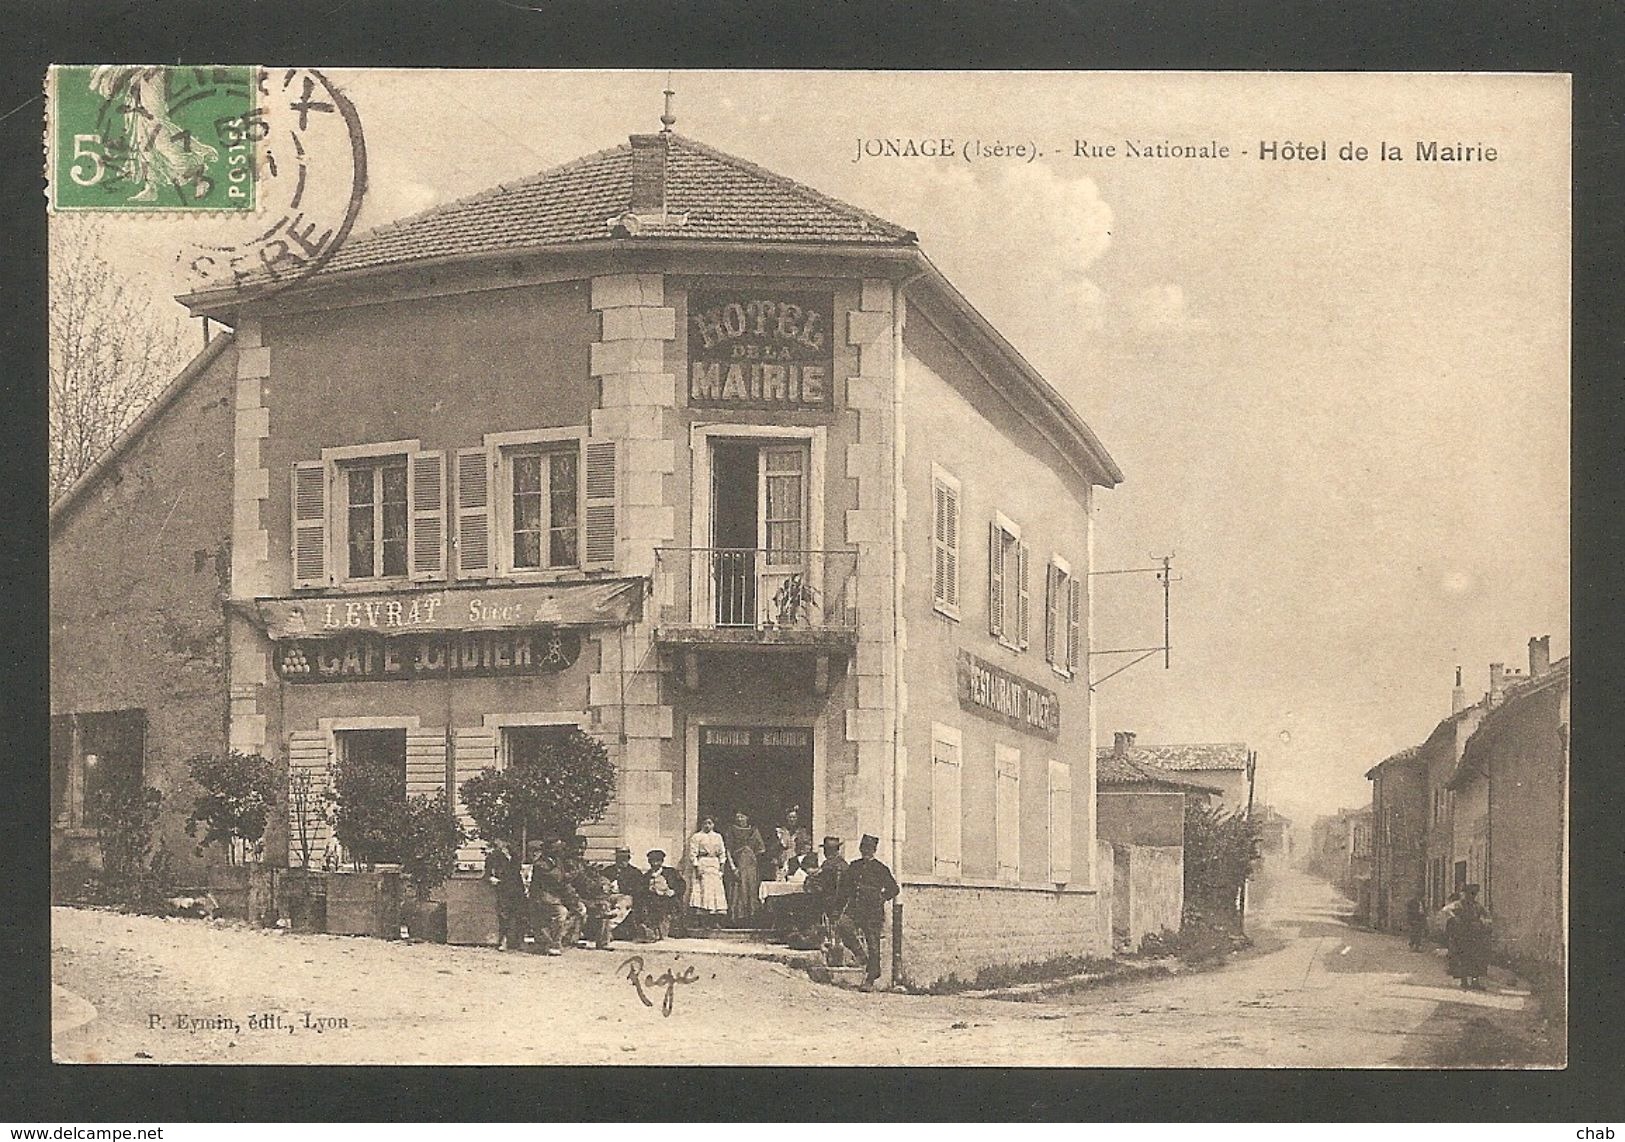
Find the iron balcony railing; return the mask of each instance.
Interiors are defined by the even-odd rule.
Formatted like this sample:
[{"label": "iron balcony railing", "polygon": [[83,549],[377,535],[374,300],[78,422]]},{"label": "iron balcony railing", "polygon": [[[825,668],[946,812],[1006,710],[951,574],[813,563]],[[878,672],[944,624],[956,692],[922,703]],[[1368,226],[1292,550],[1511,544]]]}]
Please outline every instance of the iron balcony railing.
[{"label": "iron balcony railing", "polygon": [[[769,630],[820,629],[855,629],[857,624],[856,593],[857,552],[853,550],[814,550],[759,548],[661,548],[657,553],[660,574],[673,577],[674,586],[686,584],[689,625],[700,627]],[[675,594],[672,601],[682,610],[684,599]]]}]

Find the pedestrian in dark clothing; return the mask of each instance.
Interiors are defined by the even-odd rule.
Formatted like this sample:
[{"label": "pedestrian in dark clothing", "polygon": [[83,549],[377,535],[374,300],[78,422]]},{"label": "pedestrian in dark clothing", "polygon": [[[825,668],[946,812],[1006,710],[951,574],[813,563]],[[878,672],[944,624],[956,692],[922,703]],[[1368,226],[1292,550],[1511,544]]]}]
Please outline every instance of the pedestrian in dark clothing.
[{"label": "pedestrian in dark clothing", "polygon": [[1414,896],[1407,901],[1406,914],[1410,950],[1417,951],[1424,950],[1427,935],[1425,910],[1420,899]]},{"label": "pedestrian in dark clothing", "polygon": [[839,894],[840,910],[854,921],[863,937],[867,958],[865,979],[859,990],[872,991],[881,974],[880,959],[885,920],[885,904],[899,895],[900,889],[891,871],[876,855],[880,839],[872,835],[864,835],[860,842],[860,859],[849,865],[841,879]]},{"label": "pedestrian in dark clothing", "polygon": [[1482,978],[1487,974],[1490,949],[1490,915],[1479,902],[1479,885],[1469,884],[1463,889],[1461,898],[1450,913],[1446,923],[1446,939],[1449,950],[1450,970],[1459,980],[1461,987],[1482,990]]},{"label": "pedestrian in dark clothing", "polygon": [[815,871],[809,873],[803,890],[815,896],[818,903],[818,918],[821,923],[831,923],[839,909],[838,900],[841,879],[848,867],[848,863],[841,854],[843,843],[840,837],[826,836],[822,843],[824,860]]},{"label": "pedestrian in dark clothing", "polygon": [[637,893],[633,913],[627,924],[638,933],[638,939],[647,942],[658,942],[669,934],[673,920],[679,913],[686,898],[684,879],[674,870],[664,865],[666,853],[658,849],[647,852],[647,858],[650,866]]},{"label": "pedestrian in dark clothing", "polygon": [[498,947],[513,951],[522,950],[524,938],[528,930],[525,886],[522,867],[514,856],[507,841],[500,839],[493,842],[485,861],[485,877],[495,888],[498,925]]}]

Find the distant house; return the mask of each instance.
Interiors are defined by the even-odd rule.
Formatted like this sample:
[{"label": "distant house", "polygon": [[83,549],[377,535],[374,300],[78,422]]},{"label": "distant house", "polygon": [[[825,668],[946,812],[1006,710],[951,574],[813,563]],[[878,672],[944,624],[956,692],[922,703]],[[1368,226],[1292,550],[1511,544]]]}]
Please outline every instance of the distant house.
[{"label": "distant house", "polygon": [[1413,897],[1422,899],[1426,848],[1426,769],[1418,747],[1413,746],[1395,753],[1366,772],[1365,776],[1373,785],[1372,822],[1372,896],[1370,922],[1378,928],[1396,932],[1405,931],[1407,902]]},{"label": "distant house", "polygon": [[1183,909],[1184,854],[1184,808],[1189,798],[1205,804],[1221,793],[1218,787],[1185,779],[1184,775],[1129,760],[1107,747],[1097,752],[1097,826],[1099,843],[1111,849],[1112,881],[1112,923],[1114,944],[1136,947],[1145,936],[1180,928]]},{"label": "distant house", "polygon": [[1357,915],[1365,916],[1370,914],[1372,808],[1368,806],[1359,809],[1339,809],[1336,814],[1319,818],[1312,824],[1310,847],[1307,862],[1310,870],[1324,877],[1355,901]]},{"label": "distant house", "polygon": [[1230,811],[1244,811],[1248,801],[1247,767],[1249,750],[1245,742],[1139,745],[1133,732],[1120,731],[1115,734],[1113,746],[1101,748],[1100,756],[1108,755],[1140,765],[1175,774],[1178,778],[1217,788],[1219,805]]}]

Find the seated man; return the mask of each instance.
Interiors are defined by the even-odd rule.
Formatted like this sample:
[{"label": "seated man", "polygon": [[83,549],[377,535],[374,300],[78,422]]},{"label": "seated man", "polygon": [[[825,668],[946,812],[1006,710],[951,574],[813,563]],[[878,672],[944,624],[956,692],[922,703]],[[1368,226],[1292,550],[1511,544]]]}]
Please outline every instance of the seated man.
[{"label": "seated man", "polygon": [[684,905],[686,884],[676,871],[665,866],[665,853],[659,849],[648,851],[647,856],[650,867],[636,900],[632,916],[628,923],[633,924],[640,933],[638,938],[645,942],[654,942],[664,938],[669,934],[673,920]]},{"label": "seated man", "polygon": [[620,931],[632,912],[636,897],[641,890],[647,873],[632,863],[630,849],[622,847],[615,849],[615,861],[599,870],[609,886],[609,900],[611,907],[608,920],[611,936],[628,937],[632,933]]},{"label": "seated man", "polygon": [[529,901],[532,917],[531,927],[536,939],[536,950],[555,956],[560,955],[569,931],[570,918],[574,915],[573,904],[578,902],[574,891],[567,882],[562,842],[552,841],[543,846],[533,859],[529,890]]}]

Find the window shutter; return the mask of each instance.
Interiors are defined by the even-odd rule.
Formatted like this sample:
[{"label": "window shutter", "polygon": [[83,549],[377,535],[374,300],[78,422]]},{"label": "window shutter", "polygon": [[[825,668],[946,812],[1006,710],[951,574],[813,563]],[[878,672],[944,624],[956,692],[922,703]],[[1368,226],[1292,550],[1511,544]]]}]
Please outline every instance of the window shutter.
[{"label": "window shutter", "polygon": [[1045,608],[1045,661],[1053,665],[1061,665],[1057,659],[1059,610],[1061,605],[1058,595],[1061,582],[1060,569],[1052,562],[1047,566],[1046,577]]},{"label": "window shutter", "polygon": [[442,451],[424,451],[412,455],[409,464],[409,499],[411,507],[409,526],[410,576],[413,581],[442,580],[446,578],[446,542],[445,457]]},{"label": "window shutter", "polygon": [[432,798],[446,791],[447,738],[445,729],[438,727],[408,729],[406,737],[406,793],[408,797],[422,796]]},{"label": "window shutter", "polygon": [[490,509],[490,491],[491,477],[489,456],[486,448],[460,449],[456,454],[457,488],[457,572],[460,577],[476,577],[490,575],[492,568]]},{"label": "window shutter", "polygon": [[1076,670],[1082,666],[1081,614],[1082,580],[1074,578],[1067,583],[1066,646],[1066,661],[1069,669]]},{"label": "window shutter", "polygon": [[613,569],[615,565],[617,532],[616,511],[617,469],[616,442],[612,439],[588,439],[585,445],[583,492],[583,516],[582,565],[584,570],[598,570]]},{"label": "window shutter", "polygon": [[1050,879],[1054,884],[1067,883],[1071,877],[1072,839],[1072,794],[1069,764],[1049,761],[1049,784]]},{"label": "window shutter", "polygon": [[959,602],[959,583],[958,564],[959,542],[959,489],[945,485],[945,542],[945,603],[957,613]]},{"label": "window shutter", "polygon": [[298,587],[327,586],[329,579],[327,552],[328,522],[328,489],[327,466],[324,461],[295,462],[292,469],[291,495],[292,511],[292,548],[293,586]]},{"label": "window shutter", "polygon": [[934,871],[939,876],[959,877],[961,869],[961,782],[960,743],[933,735],[932,810]]},{"label": "window shutter", "polygon": [[303,867],[307,847],[311,867],[321,868],[332,838],[325,795],[329,787],[330,763],[326,734],[320,731],[295,731],[288,734],[289,793],[288,867]]},{"label": "window shutter", "polygon": [[947,569],[947,504],[948,488],[939,481],[934,483],[934,504],[933,539],[934,553],[933,576],[933,602],[939,606],[948,606]]},{"label": "window shutter", "polygon": [[1020,795],[1019,791],[1020,767],[1020,751],[1011,747],[996,744],[995,749],[996,788],[995,807],[996,873],[999,879],[1012,881],[1019,880],[1020,830]]},{"label": "window shutter", "polygon": [[1016,575],[1016,645],[1023,650],[1029,646],[1029,616],[1030,610],[1029,587],[1029,546],[1024,542],[1018,541],[1016,545],[1017,560]]},{"label": "window shutter", "polygon": [[989,631],[995,637],[1003,637],[1003,625],[1004,586],[1003,559],[1004,532],[995,519],[990,524],[989,557]]}]

